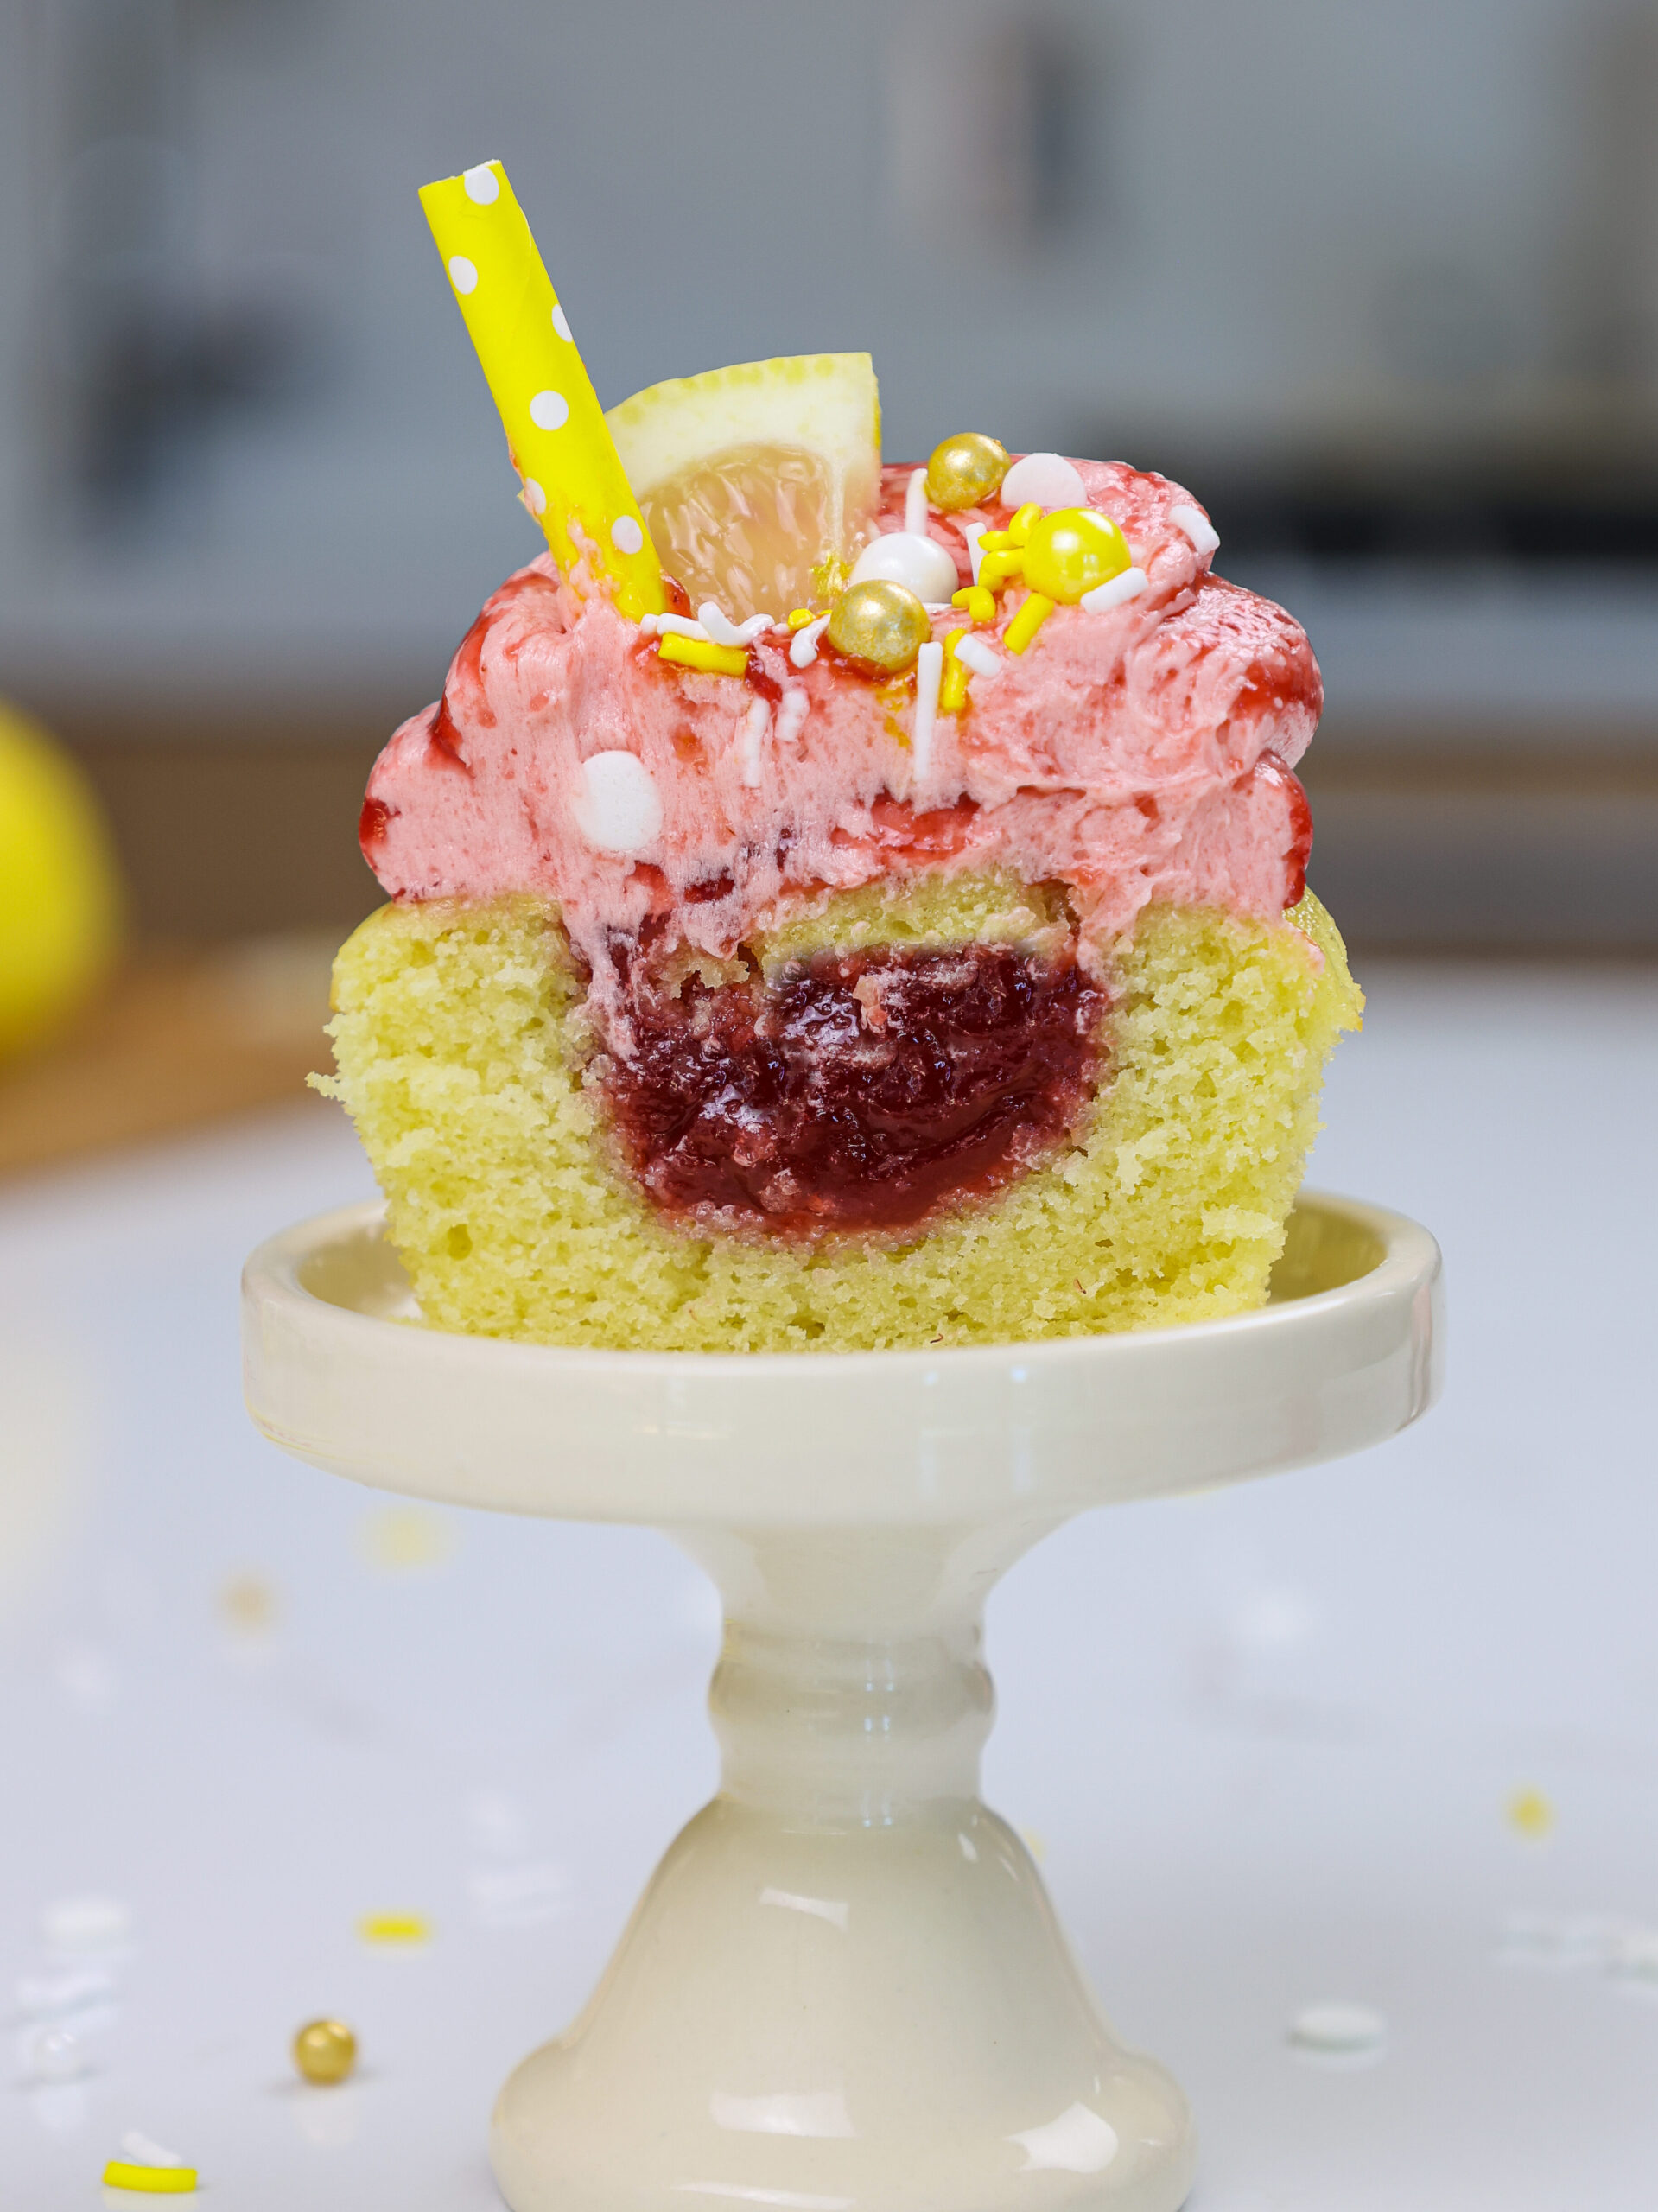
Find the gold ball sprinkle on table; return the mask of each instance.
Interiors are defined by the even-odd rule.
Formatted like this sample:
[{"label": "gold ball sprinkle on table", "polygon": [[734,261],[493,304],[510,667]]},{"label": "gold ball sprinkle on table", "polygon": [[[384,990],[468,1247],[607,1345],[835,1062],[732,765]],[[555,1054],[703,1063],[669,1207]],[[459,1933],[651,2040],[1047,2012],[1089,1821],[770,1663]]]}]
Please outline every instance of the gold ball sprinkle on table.
[{"label": "gold ball sprinkle on table", "polygon": [[852,585],[835,602],[828,624],[828,639],[835,650],[854,663],[890,676],[902,672],[913,666],[920,648],[931,637],[931,620],[921,600],[904,585],[886,580],[872,580]]},{"label": "gold ball sprinkle on table", "polygon": [[1009,467],[1009,455],[998,441],[982,433],[963,433],[944,439],[933,451],[927,464],[926,489],[931,505],[943,512],[957,512],[980,505],[995,493]]},{"label": "gold ball sprinkle on table", "polygon": [[305,2081],[318,2085],[334,2085],[346,2080],[354,2067],[357,2053],[356,2037],[351,2030],[340,2021],[324,2018],[313,2021],[302,2027],[294,2038],[293,2055],[296,2069]]}]

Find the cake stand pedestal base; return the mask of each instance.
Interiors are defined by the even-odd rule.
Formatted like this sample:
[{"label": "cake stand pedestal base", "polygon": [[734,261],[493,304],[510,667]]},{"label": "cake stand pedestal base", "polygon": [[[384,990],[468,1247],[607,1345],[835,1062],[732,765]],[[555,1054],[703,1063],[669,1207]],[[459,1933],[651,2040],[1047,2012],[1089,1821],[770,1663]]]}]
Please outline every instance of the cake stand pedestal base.
[{"label": "cake stand pedestal base", "polygon": [[513,2072],[497,2102],[491,2155],[511,2212],[689,2212],[691,2202],[829,2212],[1176,2212],[1192,2183],[1197,2139],[1185,2097],[1165,2069],[1115,2041],[1077,1968],[1028,1852],[978,1797],[978,1761],[993,1710],[980,1626],[988,1589],[1029,1547],[1086,1506],[1190,1490],[1345,1452],[1391,1434],[1422,1412],[1436,1393],[1439,1259],[1431,1237],[1402,1218],[1344,1200],[1303,1198],[1267,1309],[1229,1322],[1125,1337],[943,1352],[739,1357],[586,1352],[458,1337],[403,1327],[409,1296],[374,1208],[353,1208],[274,1238],[248,1265],[244,1325],[249,1405],[268,1435],[306,1459],[378,1485],[474,1505],[665,1527],[721,1588],[727,1626],[709,1701],[723,1756],[721,1791],[671,1845],[581,2018]]}]

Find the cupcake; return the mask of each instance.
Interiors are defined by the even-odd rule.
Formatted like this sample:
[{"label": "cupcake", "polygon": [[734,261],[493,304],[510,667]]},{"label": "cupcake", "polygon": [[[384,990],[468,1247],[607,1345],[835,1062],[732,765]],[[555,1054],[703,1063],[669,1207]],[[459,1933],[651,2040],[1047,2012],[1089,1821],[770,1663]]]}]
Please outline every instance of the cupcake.
[{"label": "cupcake", "polygon": [[607,418],[664,572],[663,612],[634,613],[581,525],[492,595],[453,659],[440,699],[394,734],[369,780],[361,843],[389,899],[337,959],[332,1090],[350,1110],[387,1198],[390,1229],[429,1325],[542,1343],[684,1351],[787,1351],[958,1344],[1094,1333],[1219,1318],[1261,1303],[1314,1131],[1324,1061],[1362,1007],[1334,925],[1305,884],[1311,817],[1294,771],[1322,706],[1318,671],[1303,631],[1282,609],[1214,575],[1215,531],[1179,486],[1120,463],[1007,453],[985,435],[946,437],[924,468],[880,468],[873,374],[858,356],[757,365],[653,389]]}]

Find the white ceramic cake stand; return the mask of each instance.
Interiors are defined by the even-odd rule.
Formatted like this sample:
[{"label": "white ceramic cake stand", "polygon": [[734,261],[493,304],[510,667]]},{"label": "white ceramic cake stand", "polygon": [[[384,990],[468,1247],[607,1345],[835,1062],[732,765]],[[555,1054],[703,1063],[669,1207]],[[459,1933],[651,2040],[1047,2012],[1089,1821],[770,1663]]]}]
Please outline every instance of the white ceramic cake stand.
[{"label": "white ceramic cake stand", "polygon": [[812,1357],[654,1355],[544,1348],[422,1330],[377,1205],[353,1206],[290,1230],[254,1254],[245,1284],[245,1389],[255,1421],[284,1450],[372,1485],[474,1507],[662,1527],[715,1578],[727,1622],[709,1700],[724,1758],[721,1792],[673,1842],[581,2018],[513,2072],[495,2109],[492,2157],[512,2212],[691,2212],[692,2200],[814,2212],[1173,2211],[1191,2184],[1196,2137],[1185,2099],[1166,2071],[1120,2045],[1094,2005],[1027,1851],[976,1794],[993,1692],[981,1655],[982,1604],[995,1579],[1039,1539],[1087,1507],[1196,1490],[1349,1452],[1391,1435],[1425,1411],[1438,1389],[1440,1262],[1432,1238],[1403,1217],[1343,1199],[1305,1195],[1267,1308],[1238,1319],[1160,1332],[985,1349]]}]

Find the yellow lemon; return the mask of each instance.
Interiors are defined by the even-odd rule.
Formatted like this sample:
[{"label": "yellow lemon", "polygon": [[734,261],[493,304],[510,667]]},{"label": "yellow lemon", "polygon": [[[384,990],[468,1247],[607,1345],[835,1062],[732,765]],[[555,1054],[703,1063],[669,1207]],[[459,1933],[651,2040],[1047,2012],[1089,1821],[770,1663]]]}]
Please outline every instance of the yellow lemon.
[{"label": "yellow lemon", "polygon": [[1107,516],[1092,508],[1067,508],[1047,513],[1032,530],[1023,555],[1022,576],[1032,590],[1059,603],[1076,604],[1089,590],[1125,571],[1132,565],[1131,553],[1121,528]]},{"label": "yellow lemon", "polygon": [[0,703],[0,1058],[35,1041],[73,1011],[110,965],[118,936],[120,894],[112,848],[93,793],[79,769],[43,729],[15,709]]}]

